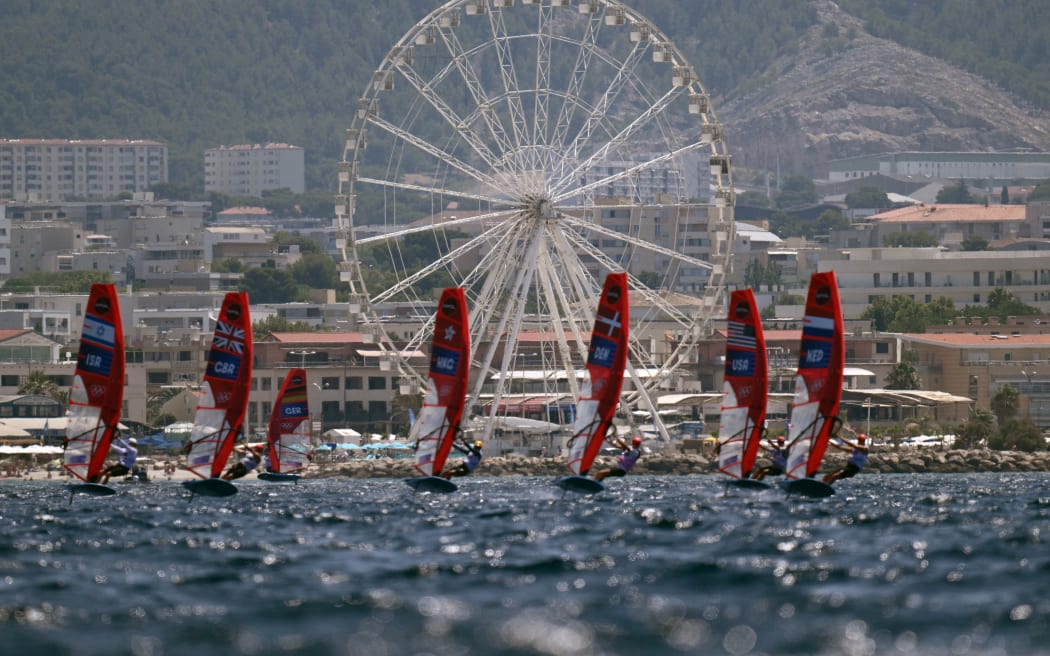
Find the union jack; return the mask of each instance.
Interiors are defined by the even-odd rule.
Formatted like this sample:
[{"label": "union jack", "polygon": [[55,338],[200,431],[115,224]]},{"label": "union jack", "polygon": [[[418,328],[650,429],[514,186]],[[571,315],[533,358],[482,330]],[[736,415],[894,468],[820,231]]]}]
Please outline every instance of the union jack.
[{"label": "union jack", "polygon": [[214,346],[238,354],[244,354],[244,343],[245,332],[243,328],[239,328],[233,325],[218,320],[215,332],[214,341]]}]

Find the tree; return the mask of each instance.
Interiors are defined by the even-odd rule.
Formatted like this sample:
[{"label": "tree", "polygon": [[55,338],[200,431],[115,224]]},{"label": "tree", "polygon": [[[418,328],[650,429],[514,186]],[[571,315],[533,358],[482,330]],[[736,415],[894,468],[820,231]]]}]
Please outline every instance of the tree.
[{"label": "tree", "polygon": [[1002,450],[1011,450],[1015,449],[1027,452],[1046,451],[1046,444],[1038,427],[1029,418],[1014,418],[1007,421],[997,433],[989,438],[988,445],[991,449]]},{"label": "tree", "polygon": [[970,193],[965,180],[960,179],[956,184],[944,187],[939,191],[936,197],[936,202],[943,204],[974,204],[978,202],[976,198]]},{"label": "tree", "polygon": [[921,381],[913,364],[902,361],[893,368],[888,375],[886,381],[885,389],[910,390],[916,390],[921,388]]},{"label": "tree", "polygon": [[1050,179],[1037,185],[1027,197],[1027,202],[1050,200]]},{"label": "tree", "polygon": [[960,244],[961,251],[982,251],[987,249],[989,243],[987,239],[979,235],[968,235]]},{"label": "tree", "polygon": [[235,258],[227,258],[222,260],[214,261],[211,266],[211,271],[215,273],[241,273],[244,269],[243,261]]},{"label": "tree", "polygon": [[15,293],[32,293],[37,286],[53,293],[72,294],[89,294],[91,284],[101,282],[112,282],[112,277],[107,271],[62,271],[54,272],[46,271],[36,272],[10,279],[4,284],[4,291]]},{"label": "tree", "polygon": [[967,420],[958,430],[953,448],[964,449],[970,449],[978,447],[980,443],[989,439],[996,433],[996,416],[987,410],[973,409]]},{"label": "tree", "polygon": [[257,338],[263,335],[276,332],[316,332],[316,329],[311,325],[305,322],[293,322],[284,317],[274,314],[263,319],[253,322],[252,327],[253,336]]},{"label": "tree", "polygon": [[813,180],[805,176],[788,176],[781,185],[781,189],[776,198],[776,207],[783,209],[811,206],[817,203],[819,199]]},{"label": "tree", "polygon": [[288,252],[291,246],[296,245],[301,253],[320,253],[321,249],[317,242],[309,238],[284,231],[277,231],[272,237],[271,242],[276,250],[281,253]]},{"label": "tree", "polygon": [[298,286],[290,273],[270,268],[260,267],[249,269],[244,273],[239,285],[239,290],[248,293],[252,303],[276,303],[293,302],[305,298],[305,294],[300,294]]},{"label": "tree", "polygon": [[848,209],[883,209],[893,207],[886,193],[875,187],[871,186],[866,186],[855,192],[848,193],[845,197],[845,202]]},{"label": "tree", "polygon": [[995,415],[1000,426],[1005,426],[1008,420],[1012,419],[1016,415],[1019,404],[1019,390],[1013,386],[1008,384],[1002,386],[993,396],[991,400],[991,410]]},{"label": "tree", "polygon": [[65,400],[65,394],[55,382],[41,370],[34,370],[22,381],[17,390],[19,394],[29,395],[46,396],[61,401]]},{"label": "tree", "polygon": [[772,207],[772,200],[764,193],[753,191],[745,191],[737,196],[737,205],[742,206],[766,208]]},{"label": "tree", "polygon": [[836,229],[849,229],[849,222],[839,210],[828,209],[822,212],[807,232],[807,237],[811,238],[818,235],[825,235]]},{"label": "tree", "polygon": [[932,247],[938,245],[936,238],[932,235],[924,231],[908,232],[892,233],[884,235],[882,241],[884,247]]},{"label": "tree", "polygon": [[336,289],[339,285],[339,273],[337,264],[329,255],[321,253],[308,253],[289,268],[289,272],[296,282],[312,289]]}]

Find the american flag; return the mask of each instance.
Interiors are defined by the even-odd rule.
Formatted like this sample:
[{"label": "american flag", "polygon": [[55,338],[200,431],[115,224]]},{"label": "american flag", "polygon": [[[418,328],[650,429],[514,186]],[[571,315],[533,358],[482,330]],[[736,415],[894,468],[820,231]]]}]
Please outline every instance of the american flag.
[{"label": "american flag", "polygon": [[218,321],[216,327],[214,341],[214,346],[238,354],[244,354],[244,341],[245,333],[244,329],[221,321]]},{"label": "american flag", "polygon": [[756,348],[755,326],[736,321],[728,321],[728,340],[729,345],[752,350]]}]

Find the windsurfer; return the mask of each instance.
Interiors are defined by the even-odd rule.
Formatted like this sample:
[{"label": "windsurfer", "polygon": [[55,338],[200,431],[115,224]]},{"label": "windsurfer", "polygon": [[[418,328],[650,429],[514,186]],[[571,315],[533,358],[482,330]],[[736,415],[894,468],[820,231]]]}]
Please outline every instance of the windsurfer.
[{"label": "windsurfer", "polygon": [[788,448],[785,444],[784,436],[778,436],[775,443],[772,447],[765,444],[760,444],[760,447],[770,453],[772,464],[766,467],[761,468],[755,472],[752,478],[755,480],[761,480],[770,475],[782,475],[786,469]]},{"label": "windsurfer", "polygon": [[842,468],[825,476],[823,480],[826,484],[831,484],[843,478],[853,477],[863,468],[867,461],[868,457],[868,448],[866,444],[866,435],[862,433],[857,435],[856,443],[843,439],[841,445],[833,441],[829,445],[840,450],[850,452],[846,465]]},{"label": "windsurfer", "polygon": [[618,456],[617,461],[618,466],[597,472],[594,476],[595,480],[600,481],[609,476],[625,476],[633,467],[637,462],[641,455],[641,450],[642,438],[635,436],[629,445],[618,437],[615,438],[613,442],[616,446],[622,449],[622,453]]},{"label": "windsurfer", "polygon": [[136,438],[132,437],[125,441],[117,437],[120,444],[112,444],[111,449],[120,455],[118,462],[111,465],[98,474],[98,481],[105,486],[108,482],[111,476],[123,476],[131,472],[134,467],[137,457],[137,442]]},{"label": "windsurfer", "polygon": [[448,468],[441,472],[440,476],[446,479],[450,479],[456,476],[465,476],[470,474],[476,469],[482,458],[483,441],[477,439],[472,445],[465,442],[461,444],[453,442],[452,447],[466,456],[456,465]]},{"label": "windsurfer", "polygon": [[223,474],[222,479],[227,481],[242,477],[246,475],[257,467],[261,459],[261,455],[262,447],[252,447],[249,445],[242,445],[237,447],[237,451],[244,455],[238,462],[234,464]]}]

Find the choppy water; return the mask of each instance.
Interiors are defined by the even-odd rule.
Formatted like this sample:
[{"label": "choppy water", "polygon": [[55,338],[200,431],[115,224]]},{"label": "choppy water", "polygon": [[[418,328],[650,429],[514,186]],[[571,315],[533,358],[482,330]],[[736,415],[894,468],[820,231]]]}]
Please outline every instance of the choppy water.
[{"label": "choppy water", "polygon": [[46,483],[0,483],[0,654],[370,654],[946,654],[1050,654],[1050,555],[1043,537],[1050,533],[1050,474],[944,475],[865,475],[839,484],[839,494],[826,500],[785,499],[781,493],[734,492],[726,497],[716,476],[664,477],[636,476],[611,481],[608,492],[594,497],[562,496],[548,478],[461,478],[460,492],[446,496],[415,495],[399,480],[315,480],[292,486],[246,481],[235,498],[192,500],[173,482],[123,487],[120,495],[106,499],[79,497],[71,504],[63,486]]}]

